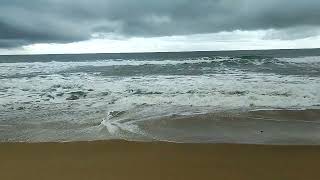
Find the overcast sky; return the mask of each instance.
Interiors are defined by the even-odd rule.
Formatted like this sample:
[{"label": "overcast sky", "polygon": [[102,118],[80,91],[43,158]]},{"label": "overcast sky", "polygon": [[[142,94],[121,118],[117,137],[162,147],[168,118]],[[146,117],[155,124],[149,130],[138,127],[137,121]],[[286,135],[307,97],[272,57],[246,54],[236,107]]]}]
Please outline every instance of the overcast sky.
[{"label": "overcast sky", "polygon": [[18,0],[0,0],[0,54],[49,53],[129,52],[170,51],[213,50],[252,49],[303,48],[313,48],[320,47],[320,0],[268,0],[264,1],[256,0],[154,0]]}]

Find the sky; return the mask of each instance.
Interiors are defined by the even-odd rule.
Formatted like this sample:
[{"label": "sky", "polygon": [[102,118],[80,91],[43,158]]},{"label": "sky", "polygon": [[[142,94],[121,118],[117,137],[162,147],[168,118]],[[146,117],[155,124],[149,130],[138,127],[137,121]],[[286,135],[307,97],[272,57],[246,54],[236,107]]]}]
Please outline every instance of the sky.
[{"label": "sky", "polygon": [[72,53],[98,53],[121,52],[186,51],[213,50],[276,49],[311,48],[320,48],[320,0],[270,0],[266,1],[250,0],[160,0],[27,0],[0,0],[0,54],[49,54]]}]

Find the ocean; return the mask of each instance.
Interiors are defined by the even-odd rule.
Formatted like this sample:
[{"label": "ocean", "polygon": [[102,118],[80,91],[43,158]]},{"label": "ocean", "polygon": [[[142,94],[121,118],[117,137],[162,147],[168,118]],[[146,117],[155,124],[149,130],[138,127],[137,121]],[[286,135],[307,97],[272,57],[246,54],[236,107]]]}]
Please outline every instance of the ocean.
[{"label": "ocean", "polygon": [[86,54],[0,56],[0,142],[54,142],[123,139],[131,141],[164,141],[182,143],[237,143],[260,144],[320,144],[320,49],[296,50],[232,51],[153,53]]}]

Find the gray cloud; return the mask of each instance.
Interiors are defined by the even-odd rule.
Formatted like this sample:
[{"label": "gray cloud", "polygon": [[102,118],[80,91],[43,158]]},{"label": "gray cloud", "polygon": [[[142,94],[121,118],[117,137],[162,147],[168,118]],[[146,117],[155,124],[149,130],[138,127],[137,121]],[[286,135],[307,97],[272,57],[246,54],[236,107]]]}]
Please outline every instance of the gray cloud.
[{"label": "gray cloud", "polygon": [[320,25],[320,0],[314,0],[303,1],[299,0],[270,0],[266,1],[248,0],[202,0],[200,1],[188,0],[89,0],[0,0],[0,48],[10,48],[35,43],[65,43],[86,40],[92,38],[92,34],[112,34],[129,37],[135,36],[144,37],[179,35],[209,33],[224,31],[243,30],[278,29],[281,33],[268,35],[266,38],[294,39],[313,35],[317,35],[318,31],[309,30],[309,27],[316,27]]},{"label": "gray cloud", "polygon": [[264,37],[264,39],[269,40],[275,39],[284,40],[289,40],[302,39],[316,36],[320,34],[320,27],[308,26],[298,26],[300,27],[288,28],[284,28],[286,29],[268,31]]}]

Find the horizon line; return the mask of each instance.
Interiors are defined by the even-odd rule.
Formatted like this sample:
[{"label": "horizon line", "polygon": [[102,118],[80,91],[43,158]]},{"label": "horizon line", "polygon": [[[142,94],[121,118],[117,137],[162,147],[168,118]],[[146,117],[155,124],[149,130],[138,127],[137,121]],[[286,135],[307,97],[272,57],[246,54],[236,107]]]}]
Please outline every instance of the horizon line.
[{"label": "horizon line", "polygon": [[144,51],[138,52],[112,52],[114,53],[109,52],[103,53],[105,52],[93,53],[52,53],[45,54],[47,53],[31,54],[0,54],[0,56],[32,56],[51,55],[80,55],[107,54],[113,55],[118,54],[144,54],[171,53],[187,53],[206,52],[235,52],[258,51],[275,51],[298,50],[320,50],[320,46],[319,48],[293,48],[269,49],[244,49],[224,50],[204,50],[184,51],[161,51],[147,52],[149,51],[143,52]]}]

